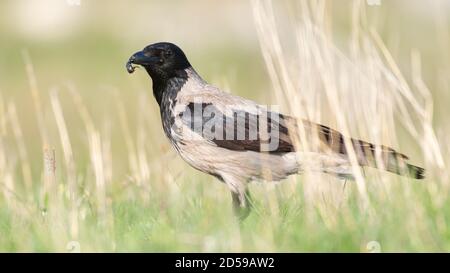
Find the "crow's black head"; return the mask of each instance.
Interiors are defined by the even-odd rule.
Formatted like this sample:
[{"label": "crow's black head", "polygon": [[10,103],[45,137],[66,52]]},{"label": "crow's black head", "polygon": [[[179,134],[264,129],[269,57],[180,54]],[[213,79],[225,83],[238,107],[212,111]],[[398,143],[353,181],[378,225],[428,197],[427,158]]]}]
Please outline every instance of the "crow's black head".
[{"label": "crow's black head", "polygon": [[181,73],[187,68],[191,66],[184,53],[179,47],[174,44],[165,42],[161,42],[159,43],[152,44],[139,51],[132,55],[126,65],[127,70],[130,74],[134,72],[133,64],[140,65],[145,68],[154,81],[165,80],[176,76]]}]

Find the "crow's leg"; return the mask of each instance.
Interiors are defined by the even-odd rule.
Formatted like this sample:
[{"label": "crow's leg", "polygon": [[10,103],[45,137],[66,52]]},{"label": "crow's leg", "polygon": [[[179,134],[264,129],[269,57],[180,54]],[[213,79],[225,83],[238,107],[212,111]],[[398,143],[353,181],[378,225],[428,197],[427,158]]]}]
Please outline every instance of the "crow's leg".
[{"label": "crow's leg", "polygon": [[233,210],[238,219],[242,221],[248,216],[251,210],[251,204],[248,190],[247,189],[247,183],[245,180],[237,178],[236,176],[227,174],[222,174],[221,177],[222,179],[229,188],[232,196]]},{"label": "crow's leg", "polygon": [[241,221],[245,220],[251,211],[251,202],[250,195],[248,190],[245,190],[241,192],[237,192],[231,191],[233,207],[233,210],[238,219]]}]

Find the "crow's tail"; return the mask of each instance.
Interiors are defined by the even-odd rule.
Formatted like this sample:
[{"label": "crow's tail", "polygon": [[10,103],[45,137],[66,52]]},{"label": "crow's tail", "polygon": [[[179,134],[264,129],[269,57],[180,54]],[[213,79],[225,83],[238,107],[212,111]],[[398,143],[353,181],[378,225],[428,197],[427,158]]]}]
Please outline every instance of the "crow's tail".
[{"label": "crow's tail", "polygon": [[425,169],[411,164],[407,163],[408,158],[405,154],[400,153],[389,147],[383,146],[377,146],[373,144],[363,141],[359,140],[352,140],[353,145],[356,152],[359,164],[363,166],[374,167],[374,168],[383,169],[387,171],[401,175],[409,176],[416,179],[425,179]]},{"label": "crow's tail", "polygon": [[425,169],[414,165],[408,164],[407,163],[408,172],[409,176],[410,176],[416,179],[424,179],[425,177]]}]

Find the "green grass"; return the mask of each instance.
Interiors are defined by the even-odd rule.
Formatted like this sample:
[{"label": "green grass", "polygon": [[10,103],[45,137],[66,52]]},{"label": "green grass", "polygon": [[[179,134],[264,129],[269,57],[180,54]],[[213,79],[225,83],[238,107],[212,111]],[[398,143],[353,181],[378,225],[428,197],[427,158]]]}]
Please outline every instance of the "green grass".
[{"label": "green grass", "polygon": [[[0,44],[0,252],[66,252],[71,251],[142,252],[323,252],[328,251],[367,252],[379,244],[382,252],[450,251],[450,200],[449,195],[450,173],[446,168],[450,159],[448,115],[449,65],[445,59],[448,42],[448,11],[430,7],[430,18],[443,18],[442,23],[412,16],[404,21],[394,7],[410,8],[410,1],[383,2],[379,8],[365,6],[363,1],[354,1],[340,6],[325,5],[274,3],[274,7],[256,3],[236,4],[233,0],[216,6],[203,2],[182,1],[174,6],[161,1],[146,3],[136,1],[126,6],[105,6],[93,3],[80,7],[81,18],[77,30],[62,38],[44,39],[28,36],[10,27],[15,1],[0,4],[0,29],[9,42]],[[179,158],[163,134],[157,106],[151,94],[151,83],[143,71],[128,75],[124,66],[129,56],[147,43],[160,40],[180,41],[194,66],[205,79],[236,94],[268,104],[279,104],[282,112],[319,121],[358,137],[392,146],[409,155],[414,163],[427,168],[426,180],[418,181],[370,169],[359,180],[344,182],[327,175],[308,174],[295,176],[275,185],[256,183],[250,186],[254,202],[253,212],[242,224],[232,214],[230,193],[224,184],[212,177],[194,170]],[[171,9],[177,15],[195,11],[198,17],[215,15],[209,26],[187,22],[185,26],[140,15],[140,13]],[[55,150],[56,171],[44,171],[52,165],[44,160],[44,147]],[[423,53],[421,66],[413,62],[421,59],[410,52],[412,47]],[[282,42],[283,54],[277,56],[276,39]],[[421,27],[411,35],[411,28],[420,22]],[[29,84],[34,76],[37,81],[37,89]],[[243,7],[247,16],[236,17]],[[27,73],[27,67],[34,67],[34,73]],[[38,93],[39,101],[32,97],[32,92]],[[24,58],[23,51],[29,53],[30,59]],[[390,63],[388,51],[396,63]],[[307,28],[310,21],[317,28]],[[359,36],[353,36],[355,28]]]},{"label": "green grass", "polygon": [[[253,196],[258,198],[255,207],[255,212],[242,224],[238,223],[232,214],[228,198],[220,197],[216,198],[207,185],[213,181],[201,181],[203,185],[173,198],[160,194],[150,194],[148,202],[135,198],[123,198],[111,196],[114,201],[106,218],[102,217],[94,211],[86,210],[80,218],[79,236],[75,239],[80,243],[81,251],[157,252],[210,251],[220,252],[237,251],[261,251],[302,252],[341,251],[350,252],[369,251],[367,244],[372,241],[379,242],[382,251],[445,251],[449,248],[447,227],[449,222],[448,200],[442,205],[442,209],[436,210],[424,186],[417,183],[413,188],[414,200],[422,200],[422,205],[412,204],[405,197],[400,200],[387,200],[382,204],[375,205],[372,214],[357,209],[357,202],[350,196],[346,198],[336,207],[322,211],[318,208],[308,208],[298,197],[303,192],[295,190],[278,201],[278,208],[272,212],[269,205],[264,203],[264,193],[258,188]],[[66,246],[72,240],[65,217],[69,214],[69,210],[61,210],[59,216],[51,216],[51,206],[48,214],[44,216],[38,209],[21,215],[14,214],[9,208],[3,208],[0,212],[0,244],[3,251],[67,251]],[[215,185],[214,190],[227,197],[227,192]],[[351,195],[352,187],[348,185],[345,191]],[[269,198],[273,198],[275,193],[269,189]],[[211,196],[204,192],[210,191]]]}]

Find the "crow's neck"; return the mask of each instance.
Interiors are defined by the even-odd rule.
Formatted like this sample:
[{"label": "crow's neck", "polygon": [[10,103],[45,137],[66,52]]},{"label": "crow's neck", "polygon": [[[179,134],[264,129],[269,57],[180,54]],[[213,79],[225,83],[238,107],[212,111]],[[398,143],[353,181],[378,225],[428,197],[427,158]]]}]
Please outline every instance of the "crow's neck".
[{"label": "crow's neck", "polygon": [[153,93],[156,100],[160,107],[165,107],[163,99],[163,96],[167,96],[172,99],[174,99],[178,93],[182,88],[188,79],[188,75],[185,70],[181,70],[175,72],[173,76],[169,77],[157,76],[152,76],[153,84]]}]

